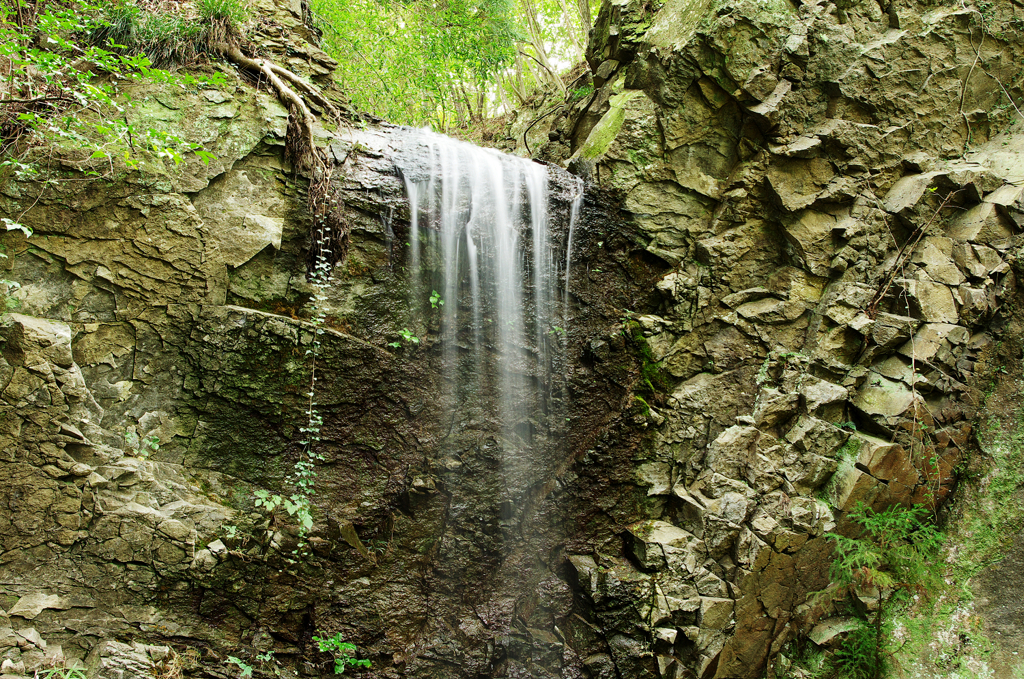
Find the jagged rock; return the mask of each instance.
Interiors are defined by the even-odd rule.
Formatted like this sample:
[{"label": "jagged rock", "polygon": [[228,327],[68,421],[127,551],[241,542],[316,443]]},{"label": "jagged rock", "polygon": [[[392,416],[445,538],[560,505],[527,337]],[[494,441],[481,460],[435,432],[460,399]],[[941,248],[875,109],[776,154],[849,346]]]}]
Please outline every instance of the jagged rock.
[{"label": "jagged rock", "polygon": [[692,571],[693,564],[698,562],[697,557],[704,552],[704,544],[691,533],[664,521],[649,520],[630,526],[626,531],[631,547],[631,552],[641,567],[647,570],[663,570],[671,565],[682,566]]},{"label": "jagged rock", "polygon": [[779,469],[796,490],[803,493],[809,493],[820,487],[837,469],[838,463],[832,458],[789,447]]},{"label": "jagged rock", "polygon": [[882,312],[875,317],[875,323],[871,326],[870,333],[871,339],[878,347],[880,351],[887,351],[894,348],[904,341],[909,339],[921,321],[910,317],[891,314]]},{"label": "jagged rock", "polygon": [[928,281],[897,279],[896,283],[904,289],[914,311],[926,322],[956,323],[959,319],[959,311],[949,287],[941,284]]},{"label": "jagged rock", "polygon": [[785,219],[785,234],[797,257],[803,264],[804,268],[813,275],[827,277],[829,273],[830,262],[834,255],[834,249],[832,243],[832,231],[846,228],[846,221],[851,218],[845,213],[832,214],[809,209],[802,211],[793,217]]},{"label": "jagged rock", "polygon": [[800,389],[799,395],[803,398],[804,407],[809,414],[824,418],[827,421],[835,421],[842,417],[843,406],[848,396],[847,389],[823,380],[812,377],[806,380]]},{"label": "jagged rock", "polygon": [[757,449],[757,443],[760,437],[760,432],[754,427],[733,426],[723,432],[712,443],[705,459],[705,464],[707,468],[730,478],[739,479],[744,479],[748,477],[753,464]]},{"label": "jagged rock", "polygon": [[773,427],[790,419],[797,412],[800,402],[800,393],[781,393],[775,389],[768,389],[762,388],[758,396],[753,415],[757,427]]},{"label": "jagged rock", "polygon": [[151,646],[139,643],[129,644],[108,640],[104,645],[100,654],[100,664],[98,676],[104,679],[145,679],[153,674],[156,662],[166,657],[169,652],[168,646]]},{"label": "jagged rock", "polygon": [[739,291],[726,296],[722,298],[721,303],[733,309],[736,309],[750,302],[757,301],[769,297],[774,297],[773,293],[766,288],[762,287],[756,287]]},{"label": "jagged rock", "polygon": [[736,313],[743,318],[755,323],[761,323],[772,324],[790,322],[800,317],[806,309],[805,305],[799,300],[781,300],[765,298],[760,300],[746,303],[736,308]]},{"label": "jagged rock", "polygon": [[961,242],[968,241],[981,244],[988,244],[1001,239],[1009,238],[1013,233],[1000,213],[995,204],[988,202],[983,202],[971,208],[951,221],[947,229],[948,237]]},{"label": "jagged rock", "polygon": [[909,175],[901,178],[892,186],[883,200],[885,210],[892,213],[900,213],[908,210],[917,205],[933,182],[936,177],[941,176],[942,172],[937,171],[923,174]]},{"label": "jagged rock", "polygon": [[957,286],[964,282],[965,278],[953,260],[953,248],[954,244],[953,239],[931,236],[922,239],[914,251],[910,261],[923,267],[927,276],[934,282],[952,286]]},{"label": "jagged rock", "polygon": [[733,615],[734,603],[732,599],[702,596],[700,600],[700,608],[699,625],[702,629],[715,630],[725,630],[734,624]]},{"label": "jagged rock", "polygon": [[71,347],[71,329],[65,324],[32,317],[14,313],[8,315],[13,325],[7,335],[8,341],[3,356],[14,365],[32,366],[48,362],[63,368],[70,368],[73,363]]},{"label": "jagged rock", "polygon": [[915,403],[915,394],[906,384],[889,379],[876,372],[872,371],[863,385],[858,391],[853,401],[853,405],[870,416],[876,416],[886,423],[890,424]]},{"label": "jagged rock", "polygon": [[39,633],[33,626],[29,628],[23,628],[15,630],[16,635],[20,638],[19,645],[23,651],[30,647],[34,647],[46,651],[47,645]]},{"label": "jagged rock", "polygon": [[790,513],[790,519],[795,527],[812,537],[817,537],[835,528],[834,518],[827,505],[813,498],[803,497],[793,498]]},{"label": "jagged rock", "polygon": [[637,470],[637,475],[640,482],[649,487],[647,493],[649,496],[658,495],[666,495],[670,493],[673,487],[672,474],[672,465],[662,462],[651,462],[639,466]]},{"label": "jagged rock", "polygon": [[831,455],[843,445],[849,437],[849,433],[825,421],[809,416],[802,416],[790,430],[785,434],[785,440],[798,449],[825,456]]},{"label": "jagged rock", "polygon": [[49,595],[42,592],[37,592],[21,597],[17,602],[8,612],[8,615],[19,617],[30,620],[36,618],[44,609],[66,610],[71,607],[67,600],[57,595]]},{"label": "jagged rock", "polygon": [[[898,348],[899,353],[913,360],[926,362],[934,359],[944,347],[947,353],[953,347],[964,346],[969,338],[969,333],[965,327],[947,323],[926,323],[917,331],[911,339]],[[956,364],[954,359],[951,364]]]}]

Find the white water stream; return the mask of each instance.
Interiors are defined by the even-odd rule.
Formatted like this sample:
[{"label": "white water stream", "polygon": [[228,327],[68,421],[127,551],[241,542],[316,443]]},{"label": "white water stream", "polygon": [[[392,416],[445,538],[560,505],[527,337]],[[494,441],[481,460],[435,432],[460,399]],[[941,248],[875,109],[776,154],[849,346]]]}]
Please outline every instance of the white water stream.
[{"label": "white water stream", "polygon": [[[576,185],[565,237],[551,232],[548,168],[537,163],[425,131],[412,132],[406,146],[416,151],[400,163],[410,204],[410,305],[419,310],[435,290],[445,303],[429,313],[440,315],[440,334],[445,372],[456,403],[493,393],[493,415],[499,419],[508,440],[514,432],[527,445],[540,408],[546,410],[556,352],[564,346],[568,312],[569,252],[561,250],[570,245],[582,199],[582,182]],[[467,370],[466,359],[474,364]]]}]

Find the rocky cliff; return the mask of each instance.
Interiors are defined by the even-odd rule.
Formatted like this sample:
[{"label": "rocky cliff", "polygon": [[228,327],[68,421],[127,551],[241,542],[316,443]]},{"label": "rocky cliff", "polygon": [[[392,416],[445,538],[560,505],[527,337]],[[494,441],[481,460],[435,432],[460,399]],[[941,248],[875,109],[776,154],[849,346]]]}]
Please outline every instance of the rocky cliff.
[{"label": "rocky cliff", "polygon": [[[331,668],[311,637],[339,631],[374,663],[367,676],[468,677],[755,677],[775,670],[782,647],[836,611],[807,604],[807,594],[827,584],[827,530],[848,530],[843,513],[856,504],[924,503],[939,509],[957,486],[956,468],[1003,440],[998,429],[978,427],[990,380],[1002,413],[1013,413],[1020,356],[1016,280],[1024,211],[1019,57],[1022,7],[908,1],[714,4],[673,1],[604,3],[588,52],[596,89],[539,124],[527,113],[513,123],[508,145],[565,167],[590,181],[571,255],[574,272],[559,407],[523,426],[538,443],[518,464],[529,483],[510,492],[502,475],[503,427],[471,404],[446,401],[440,336],[426,299],[409,303],[408,208],[394,159],[404,151],[402,129],[354,124],[317,131],[336,169],[332,194],[350,234],[349,253],[325,296],[324,369],[315,389],[325,421],[309,553],[296,555],[298,526],[252,504],[255,490],[281,491],[299,450],[310,374],[305,352],[316,338],[305,261],[311,243],[305,181],[285,159],[285,108],[225,68],[233,84],[217,91],[139,91],[138,119],[203,143],[219,160],[128,170],[88,183],[72,172],[54,184],[6,183],[3,210],[35,228],[34,236],[5,235],[7,278],[21,282],[2,332],[0,450],[4,450],[0,646],[5,672],[24,674],[61,659],[105,678],[184,673],[228,677],[227,656],[241,656],[262,671],[255,654],[273,650],[282,673],[318,674]],[[284,31],[291,67],[316,78],[330,72],[329,60],[306,42],[299,8],[266,5]],[[553,212],[566,224],[572,182],[552,168]],[[422,342],[391,347],[405,328]]]},{"label": "rocky cliff", "polygon": [[[1015,407],[984,408],[999,381],[991,372],[1016,366],[1019,231],[1024,220],[1019,47],[1024,9],[1019,3],[865,2],[681,2],[604,4],[587,53],[595,88],[564,107],[523,112],[509,124],[505,147],[560,161],[620,199],[654,255],[673,268],[656,286],[663,299],[642,322],[653,354],[673,379],[636,477],[648,486],[652,521],[626,528],[632,566],[617,566],[652,593],[640,616],[652,630],[662,676],[757,676],[786,641],[822,614],[804,602],[806,593],[824,586],[822,532],[845,529],[843,515],[860,501],[879,509],[895,502],[942,508],[967,460],[1005,443],[1015,429]],[[599,620],[616,620],[623,599],[609,598],[598,574],[602,560],[570,557]],[[994,656],[1001,672],[1012,667],[1012,642]],[[1011,609],[1001,609],[1001,636]]]}]

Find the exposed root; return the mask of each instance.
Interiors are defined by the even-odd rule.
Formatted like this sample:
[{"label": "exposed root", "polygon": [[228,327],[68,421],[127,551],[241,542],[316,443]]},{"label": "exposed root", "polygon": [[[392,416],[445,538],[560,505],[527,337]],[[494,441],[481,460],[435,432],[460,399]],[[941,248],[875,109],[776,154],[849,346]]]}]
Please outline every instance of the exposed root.
[{"label": "exposed root", "polygon": [[270,83],[280,100],[290,111],[286,140],[286,154],[297,171],[308,174],[310,181],[307,199],[307,205],[313,220],[311,243],[306,260],[308,278],[318,261],[326,261],[332,266],[346,257],[349,227],[340,216],[340,198],[332,188],[331,178],[333,166],[325,151],[315,143],[314,127],[317,119],[306,102],[307,98],[337,120],[342,119],[339,110],[315,88],[290,71],[266,59],[247,57],[233,41],[227,39],[210,44],[211,48],[240,67],[256,73]]},{"label": "exposed root", "polygon": [[[242,68],[256,72],[271,84],[283,104],[289,109],[290,117],[287,144],[292,147],[296,169],[300,171],[315,171],[317,165],[326,163],[326,156],[314,143],[314,126],[316,119],[302,97],[291,87],[285,81],[280,74],[283,69],[264,59],[255,59],[244,55],[238,45],[225,41],[212,44],[212,48]],[[293,132],[299,134],[300,138],[292,139]],[[299,80],[293,74],[289,81]]]}]

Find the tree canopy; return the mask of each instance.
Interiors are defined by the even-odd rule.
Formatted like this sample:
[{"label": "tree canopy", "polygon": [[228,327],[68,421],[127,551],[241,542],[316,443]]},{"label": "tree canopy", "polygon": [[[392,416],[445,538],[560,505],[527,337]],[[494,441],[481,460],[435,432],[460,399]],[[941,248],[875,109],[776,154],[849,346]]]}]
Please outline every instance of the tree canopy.
[{"label": "tree canopy", "polygon": [[416,125],[429,124],[442,132],[487,116],[504,103],[523,99],[538,86],[564,89],[559,73],[581,58],[590,24],[590,0],[330,0],[310,0],[310,12],[323,37],[323,46],[339,63],[337,79],[356,107],[394,122]]}]

